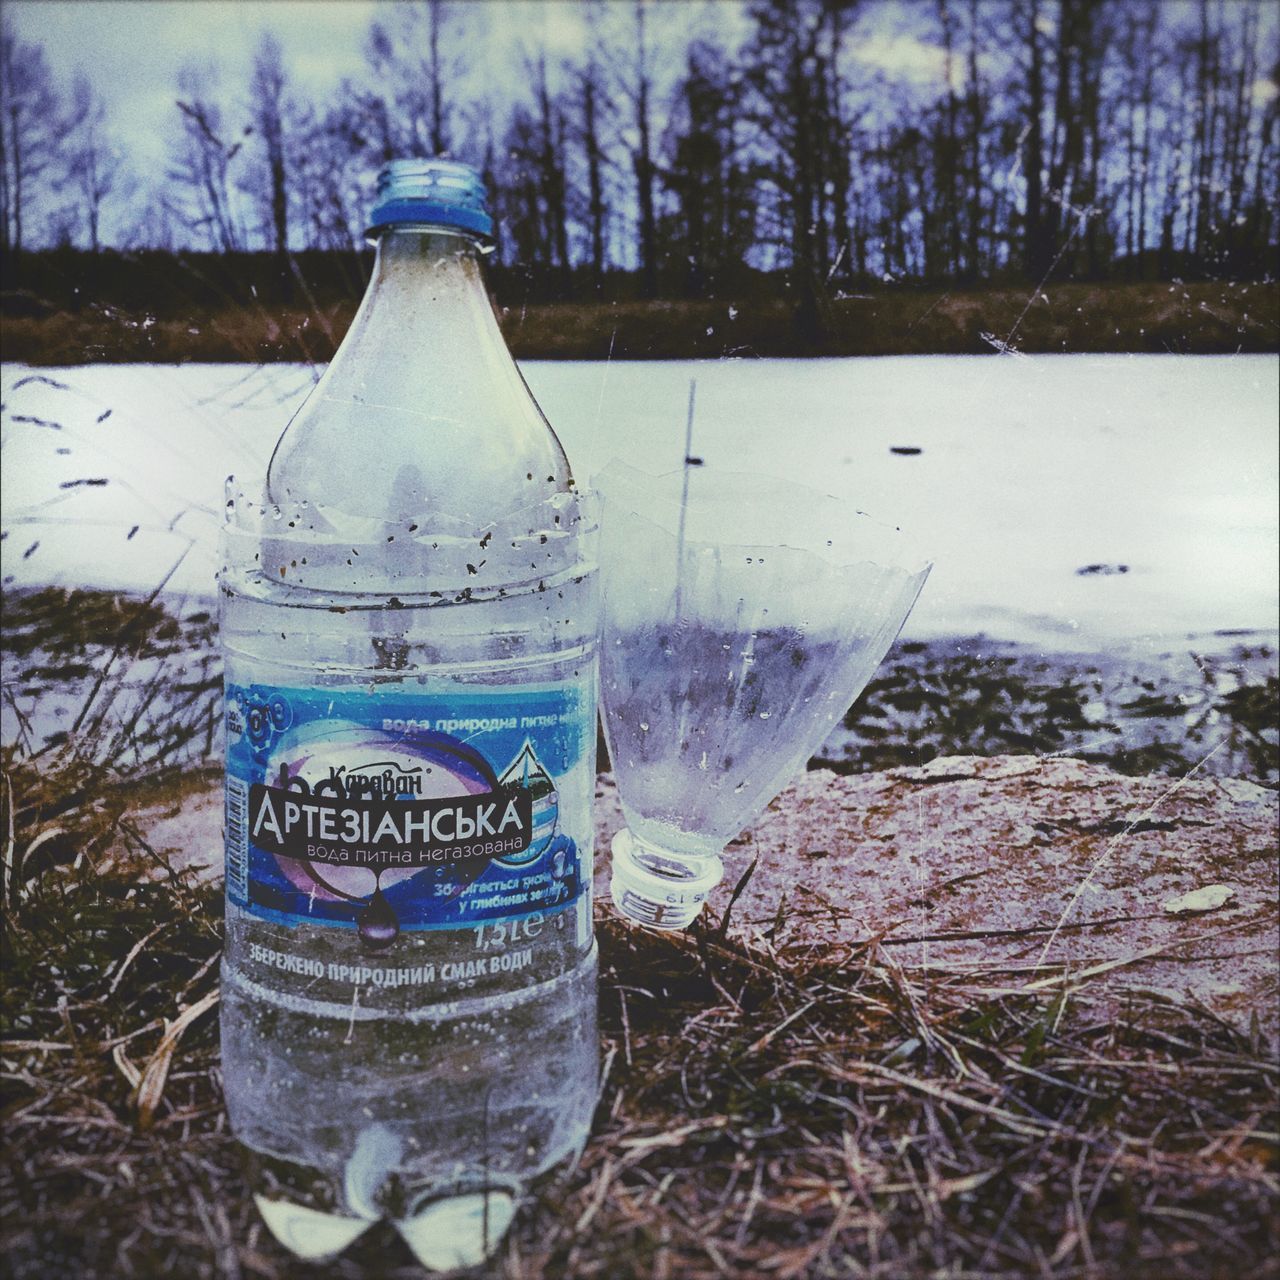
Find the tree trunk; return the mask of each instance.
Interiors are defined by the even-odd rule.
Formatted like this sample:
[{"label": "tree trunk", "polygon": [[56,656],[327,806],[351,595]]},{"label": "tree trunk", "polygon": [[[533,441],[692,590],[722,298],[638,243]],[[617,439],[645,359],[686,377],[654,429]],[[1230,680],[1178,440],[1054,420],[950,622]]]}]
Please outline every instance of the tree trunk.
[{"label": "tree trunk", "polygon": [[638,135],[638,145],[633,164],[637,184],[642,280],[643,295],[647,298],[657,297],[657,247],[656,243],[655,178],[652,150],[650,110],[651,85],[648,68],[644,0],[635,0],[637,90],[635,97],[636,126]]},{"label": "tree trunk", "polygon": [[953,22],[948,0],[937,0],[937,11],[943,39],[943,72],[946,85],[944,118],[943,159],[939,181],[944,199],[941,213],[947,233],[948,257],[945,274],[956,277],[962,273],[961,223],[959,185],[959,167],[958,102],[954,87],[954,55]]},{"label": "tree trunk", "polygon": [[605,263],[604,225],[606,213],[603,190],[603,158],[599,135],[596,71],[594,63],[589,65],[583,85],[584,139],[588,173],[588,212],[590,227],[593,290],[597,297],[603,294]]},{"label": "tree trunk", "polygon": [[430,128],[432,153],[437,156],[444,155],[449,147],[445,118],[440,53],[440,39],[442,20],[442,0],[430,0],[429,11],[430,104],[431,114]]},{"label": "tree trunk", "polygon": [[1153,77],[1149,61],[1143,87],[1143,127],[1140,157],[1140,173],[1137,242],[1138,278],[1143,280],[1146,274],[1147,216],[1147,194],[1151,176],[1151,120],[1153,101]]},{"label": "tree trunk", "polygon": [[1030,0],[1026,30],[1029,56],[1027,125],[1023,164],[1026,182],[1026,204],[1024,220],[1024,271],[1033,281],[1041,281],[1047,269],[1048,258],[1044,244],[1044,215],[1042,205],[1042,169],[1044,161],[1043,125],[1044,95],[1043,62],[1038,28],[1039,14],[1039,0]]},{"label": "tree trunk", "polygon": [[984,119],[978,65],[978,0],[970,0],[970,37],[968,61],[969,153],[969,189],[967,271],[972,280],[982,277],[981,241],[983,210],[982,193],[983,181],[981,161],[981,143]]}]

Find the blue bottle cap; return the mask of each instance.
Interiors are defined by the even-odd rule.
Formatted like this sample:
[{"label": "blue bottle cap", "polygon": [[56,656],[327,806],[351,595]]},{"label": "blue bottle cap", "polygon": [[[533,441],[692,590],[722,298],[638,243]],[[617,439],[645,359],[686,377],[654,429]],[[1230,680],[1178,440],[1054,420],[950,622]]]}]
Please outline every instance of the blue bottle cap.
[{"label": "blue bottle cap", "polygon": [[456,161],[423,158],[390,161],[377,178],[377,197],[372,211],[368,236],[373,238],[381,229],[394,224],[426,224],[455,228],[475,236],[486,246],[493,244],[493,220],[486,207],[487,192],[477,171],[470,166]]}]

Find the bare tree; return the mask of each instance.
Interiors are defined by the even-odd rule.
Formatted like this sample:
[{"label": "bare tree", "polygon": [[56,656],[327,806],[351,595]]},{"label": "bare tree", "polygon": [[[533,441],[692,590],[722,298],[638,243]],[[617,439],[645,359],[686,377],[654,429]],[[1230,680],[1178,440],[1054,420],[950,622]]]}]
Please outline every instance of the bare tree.
[{"label": "bare tree", "polygon": [[33,202],[39,199],[42,181],[51,181],[67,126],[60,101],[42,46],[20,42],[6,16],[0,31],[0,203],[3,216],[0,225],[0,253],[6,258],[20,254],[29,235]]},{"label": "bare tree", "polygon": [[1080,91],[1077,109],[1080,115],[1084,149],[1077,186],[1080,203],[1086,211],[1084,218],[1085,271],[1090,278],[1099,278],[1103,272],[1103,260],[1111,257],[1109,244],[1105,244],[1110,234],[1110,223],[1103,177],[1103,157],[1107,142],[1103,127],[1103,75],[1114,33],[1114,13],[1102,5],[1085,5],[1087,20],[1081,25]]},{"label": "bare tree", "polygon": [[1178,40],[1174,45],[1172,85],[1163,104],[1159,142],[1162,157],[1160,186],[1161,192],[1159,219],[1159,274],[1166,278],[1175,271],[1177,213],[1185,210],[1184,255],[1191,236],[1192,220],[1190,199],[1192,151],[1186,144],[1189,121],[1189,105],[1194,95],[1194,68],[1192,60],[1181,55],[1185,52]]},{"label": "bare tree", "polygon": [[1227,260],[1234,266],[1238,257],[1242,238],[1240,230],[1247,220],[1243,212],[1247,172],[1248,143],[1253,121],[1253,94],[1257,71],[1257,51],[1260,16],[1258,4],[1247,2],[1240,6],[1240,25],[1236,32],[1235,71],[1230,83],[1224,146],[1226,203],[1223,211]]},{"label": "bare tree", "polygon": [[246,247],[242,224],[235,202],[231,169],[253,129],[249,124],[236,129],[224,125],[222,109],[212,97],[213,69],[189,65],[179,73],[179,91],[184,95],[177,102],[183,125],[167,172],[175,197],[169,209],[188,229],[202,235],[211,249],[225,252],[240,251]]},{"label": "bare tree", "polygon": [[567,169],[568,131],[565,102],[552,85],[545,52],[540,49],[536,54],[524,54],[524,79],[533,87],[533,102],[515,104],[505,134],[505,156],[496,173],[497,210],[503,235],[502,246],[506,260],[530,268],[543,267],[549,272],[555,292],[566,297],[572,285],[572,263],[569,244],[569,195]]},{"label": "bare tree", "polygon": [[545,211],[544,245],[552,267],[559,275],[561,289],[567,293],[570,286],[571,261],[569,256],[566,163],[566,125],[561,105],[550,84],[545,53],[540,52],[536,59],[526,64],[534,88],[537,117],[537,164]]},{"label": "bare tree", "polygon": [[1269,70],[1267,76],[1272,91],[1263,108],[1258,130],[1254,167],[1246,224],[1247,243],[1257,251],[1263,271],[1272,276],[1276,274],[1275,251],[1275,228],[1280,207],[1280,49],[1273,49],[1268,62]]},{"label": "bare tree", "polygon": [[[164,205],[173,217],[137,225],[137,232],[225,249],[265,246],[284,264],[290,247],[348,248],[360,241],[372,173],[388,158],[450,152],[481,164],[502,220],[504,262],[514,251],[553,292],[568,293],[580,267],[598,295],[610,266],[631,268],[643,295],[672,284],[693,295],[716,294],[738,267],[786,273],[803,322],[817,324],[829,293],[876,274],[971,282],[1015,266],[1039,280],[1051,270],[1101,278],[1123,257],[1141,274],[1158,244],[1160,271],[1273,270],[1279,107],[1260,87],[1276,63],[1267,0],[914,0],[743,0],[742,25],[721,23],[722,8],[636,0],[585,0],[571,12],[583,28],[573,60],[561,59],[562,13],[528,44],[522,75],[492,76],[475,102],[463,51],[499,14],[513,25],[532,10],[424,0],[379,7],[367,38],[367,69],[321,103],[305,103],[288,82],[285,50],[264,36],[234,109],[220,103],[209,72],[184,72]],[[124,170],[101,102],[83,76],[65,109],[41,49],[19,42],[7,21],[0,53],[0,190],[5,254],[59,234],[76,243],[101,244],[104,208],[119,207]],[[890,21],[938,61],[932,82],[855,57],[864,10],[874,31]],[[57,209],[51,195],[75,193]]]},{"label": "bare tree", "polygon": [[602,291],[607,258],[606,227],[608,215],[605,186],[608,161],[605,138],[613,113],[600,64],[594,46],[590,46],[582,63],[568,69],[572,85],[571,106],[574,118],[573,133],[582,151],[586,179],[585,220],[588,229],[589,257],[593,290],[598,296]]},{"label": "bare tree", "polygon": [[650,0],[632,0],[630,11],[630,31],[609,50],[609,63],[617,90],[626,105],[627,114],[621,134],[622,145],[626,148],[635,182],[638,241],[642,291],[645,297],[656,297],[658,278],[657,206],[658,171],[655,162],[655,68],[649,21]]},{"label": "bare tree", "polygon": [[1083,153],[1080,117],[1074,106],[1074,95],[1078,85],[1077,58],[1079,43],[1075,30],[1085,9],[1082,0],[1060,0],[1055,55],[1055,89],[1053,105],[1053,125],[1049,169],[1049,203],[1046,213],[1048,250],[1056,253],[1061,242],[1063,228],[1069,220],[1076,192],[1073,185]]},{"label": "bare tree", "polygon": [[96,253],[101,246],[101,223],[103,203],[121,187],[123,152],[107,130],[105,104],[81,71],[73,81],[71,122],[67,140],[65,185],[75,194],[77,206],[83,215],[86,243]]},{"label": "bare tree", "polygon": [[[959,98],[956,92],[957,70],[956,31],[956,16],[950,0],[936,0],[938,21],[942,38],[943,55],[944,103],[941,137],[935,148],[936,184],[941,201],[937,212],[946,230],[948,274],[961,270],[961,255],[962,221],[960,211],[960,171]],[[930,245],[925,243],[926,275],[930,274]]]},{"label": "bare tree", "polygon": [[494,210],[499,228],[499,255],[507,265],[522,264],[527,271],[546,259],[546,221],[543,192],[539,176],[540,145],[538,123],[526,105],[516,104],[505,129],[493,187]]},{"label": "bare tree", "polygon": [[1043,174],[1045,163],[1044,115],[1045,111],[1045,60],[1042,39],[1043,0],[1017,0],[1015,7],[1015,26],[1017,35],[1025,51],[1025,123],[1021,158],[1026,187],[1024,217],[1023,262],[1025,272],[1031,279],[1040,280],[1048,270],[1051,255],[1047,241],[1043,195]]},{"label": "bare tree", "polygon": [[744,52],[744,81],[752,92],[752,105],[748,113],[763,143],[765,172],[770,185],[779,193],[788,236],[792,282],[798,297],[798,322],[815,337],[818,323],[818,305],[832,261],[838,253],[827,194],[836,184],[830,165],[833,138],[841,129],[829,107],[835,97],[830,87],[834,71],[824,35],[828,0],[756,0],[751,10],[755,30]]},{"label": "bare tree", "polygon": [[968,15],[969,34],[966,68],[967,159],[968,163],[966,179],[968,188],[966,272],[970,279],[981,278],[985,265],[982,257],[981,240],[984,228],[983,194],[986,184],[983,161],[983,149],[986,130],[985,97],[979,69],[980,37],[978,0],[969,0]]},{"label": "bare tree", "polygon": [[263,32],[255,52],[249,90],[250,119],[258,142],[256,161],[246,175],[245,186],[257,206],[264,235],[276,258],[279,279],[286,292],[290,290],[289,251],[289,177],[286,161],[286,114],[289,108],[286,96],[287,83],[280,42],[269,32]]},{"label": "bare tree", "polygon": [[459,50],[465,35],[465,21],[476,19],[476,8],[465,9],[445,0],[426,0],[422,3],[389,6],[392,17],[372,23],[365,54],[376,88],[361,94],[362,122],[369,146],[381,162],[398,157],[449,154],[454,142],[455,87],[465,75],[465,61]]},{"label": "bare tree", "polygon": [[1203,261],[1209,251],[1210,235],[1214,228],[1216,149],[1215,144],[1219,118],[1221,32],[1217,13],[1211,10],[1208,0],[1199,0],[1197,33],[1192,46],[1196,78],[1195,106],[1191,164],[1194,174],[1192,197],[1194,215],[1187,221],[1191,236],[1186,247],[1193,258]]},{"label": "bare tree", "polygon": [[734,125],[742,101],[736,70],[720,47],[706,40],[693,42],[688,52],[686,70],[679,85],[664,179],[675,200],[664,238],[675,259],[683,264],[685,291],[693,297],[715,296],[747,255],[755,235],[753,190]]},{"label": "bare tree", "polygon": [[299,229],[305,247],[328,250],[348,250],[362,243],[371,174],[364,134],[356,126],[358,91],[346,83],[323,112],[306,104],[292,103],[288,132],[293,138],[288,169],[295,231]]},{"label": "bare tree", "polygon": [[1151,180],[1151,153],[1155,107],[1155,80],[1162,63],[1162,53],[1155,40],[1159,16],[1158,0],[1131,0],[1117,34],[1117,54],[1121,70],[1120,92],[1123,96],[1125,128],[1124,133],[1125,163],[1124,167],[1125,211],[1124,243],[1131,268],[1139,279],[1144,275],[1147,238],[1147,203]]},{"label": "bare tree", "polygon": [[847,109],[847,87],[841,71],[843,53],[855,11],[850,3],[830,3],[827,8],[825,27],[826,40],[824,90],[824,112],[827,124],[824,193],[830,192],[830,224],[836,254],[827,275],[827,283],[836,277],[851,282],[853,274],[853,229],[851,223],[851,206],[856,144],[854,114]]}]

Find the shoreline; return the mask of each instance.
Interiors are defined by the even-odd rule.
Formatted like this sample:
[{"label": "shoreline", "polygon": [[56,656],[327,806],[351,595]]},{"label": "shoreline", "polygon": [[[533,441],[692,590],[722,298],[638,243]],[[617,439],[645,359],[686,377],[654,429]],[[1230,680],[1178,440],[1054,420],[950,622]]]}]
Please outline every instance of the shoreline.
[{"label": "shoreline", "polygon": [[[1068,653],[982,635],[900,640],[807,765],[845,775],[864,774],[955,755],[1074,756],[1124,773],[1240,777],[1273,789],[1280,786],[1280,670],[1275,632],[1216,635],[1217,647],[1154,646],[1144,653],[1123,646]],[[5,751],[27,754],[77,738],[120,753],[120,760],[167,772],[200,769],[219,757],[221,674],[213,600],[175,602],[101,590],[50,588],[6,590],[1,661],[9,697],[0,712]],[[109,697],[100,694],[100,674],[110,670]],[[602,751],[599,769],[610,767]]]},{"label": "shoreline", "polygon": [[[507,342],[517,360],[639,360],[1006,354],[1274,354],[1280,351],[1280,292],[1272,282],[1164,282],[1143,283],[1058,283],[966,289],[908,288],[831,297],[819,306],[817,319],[803,321],[786,298],[523,303],[511,297],[494,304]],[[181,297],[158,300],[155,309],[121,308],[102,300],[63,310],[41,298],[11,292],[0,297],[5,317],[5,362],[53,368],[106,363],[325,363],[355,315],[358,299],[318,300],[311,305],[181,304]]]}]

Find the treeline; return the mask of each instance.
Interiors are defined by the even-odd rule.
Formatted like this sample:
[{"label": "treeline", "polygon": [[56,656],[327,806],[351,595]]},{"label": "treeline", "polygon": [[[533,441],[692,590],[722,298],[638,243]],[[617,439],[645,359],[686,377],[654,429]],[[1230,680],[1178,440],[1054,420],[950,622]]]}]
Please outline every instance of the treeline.
[{"label": "treeline", "polygon": [[[0,63],[3,231],[0,248],[11,271],[26,248],[63,244],[98,250],[114,225],[116,248],[273,253],[280,289],[301,278],[293,254],[349,251],[361,243],[374,173],[387,158],[445,153],[474,162],[486,176],[500,228],[499,267],[522,265],[534,293],[548,297],[744,297],[781,278],[803,311],[876,282],[939,284],[1054,279],[1253,278],[1274,276],[1280,196],[1280,53],[1267,0],[921,0],[905,5],[876,0],[760,0],[708,8],[643,0],[583,0],[580,51],[556,57],[531,33],[516,76],[486,76],[492,28],[529,8],[422,0],[388,7],[368,31],[365,75],[312,102],[290,78],[287,52],[271,34],[261,37],[248,83],[220,97],[212,66],[190,65],[175,87],[174,132],[165,179],[152,189],[130,175],[124,135],[84,76],[62,92],[39,46],[20,40],[6,19]],[[882,51],[905,39],[932,75],[909,74]]]}]

